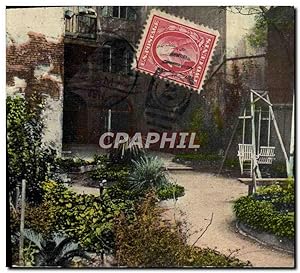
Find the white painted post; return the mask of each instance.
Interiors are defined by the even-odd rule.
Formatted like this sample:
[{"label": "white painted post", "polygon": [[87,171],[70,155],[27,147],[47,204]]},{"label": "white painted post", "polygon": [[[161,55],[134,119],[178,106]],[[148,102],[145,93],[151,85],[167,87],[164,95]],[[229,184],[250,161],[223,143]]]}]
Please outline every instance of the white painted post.
[{"label": "white painted post", "polygon": [[[254,102],[253,93],[251,89],[250,98],[251,108],[251,112],[252,120],[251,118],[252,128],[252,140],[253,152],[252,159],[253,163],[252,168],[254,168],[256,171],[258,178],[261,178],[261,174],[257,163],[256,156],[256,145],[255,128],[255,106]],[[252,174],[252,169],[251,172]]]},{"label": "white painted post", "polygon": [[24,179],[22,180],[21,197],[21,211],[20,228],[20,232],[19,251],[19,265],[22,266],[24,265],[23,255],[24,243],[24,232],[25,214],[25,209],[26,203],[25,205],[26,193],[26,180]]},{"label": "white painted post", "polygon": [[259,111],[258,124],[258,129],[257,144],[257,154],[259,154],[260,150],[259,152],[260,146],[260,142],[261,126],[261,116],[262,112],[261,107]]},{"label": "white painted post", "polygon": [[291,128],[291,132],[290,147],[290,151],[289,166],[288,177],[291,178],[293,177],[294,159],[294,126],[294,109],[295,105],[294,96],[293,94],[293,104],[292,111]]},{"label": "white painted post", "polygon": [[269,115],[268,120],[268,140],[267,144],[269,144],[266,146],[270,146],[270,140],[271,126],[271,115],[270,110],[269,108],[268,115]]},{"label": "white painted post", "polygon": [[[289,171],[288,170],[290,169],[289,164],[290,166],[289,161],[285,148],[278,126],[274,113],[274,112],[271,106],[269,106],[270,111],[273,121],[276,133],[281,146],[282,151],[284,155],[286,161],[286,165],[287,175],[289,175]],[[269,100],[269,96],[267,95],[268,100]]]},{"label": "white painted post", "polygon": [[242,140],[242,144],[244,144],[245,138],[245,127],[246,117],[245,119],[246,115],[246,108],[244,108],[244,114],[243,118],[244,116],[243,121],[243,129]]}]

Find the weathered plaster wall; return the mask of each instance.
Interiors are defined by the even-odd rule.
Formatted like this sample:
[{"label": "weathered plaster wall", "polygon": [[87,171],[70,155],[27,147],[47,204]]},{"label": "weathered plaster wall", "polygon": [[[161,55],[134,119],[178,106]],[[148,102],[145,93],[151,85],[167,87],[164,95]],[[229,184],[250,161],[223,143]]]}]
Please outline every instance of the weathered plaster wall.
[{"label": "weathered plaster wall", "polygon": [[48,7],[46,8],[25,8],[7,9],[6,14],[6,22],[7,44],[6,42],[7,57],[6,61],[7,65],[7,95],[11,95],[17,93],[23,93],[25,96],[35,91],[42,93],[46,99],[45,122],[45,131],[44,140],[46,144],[50,144],[60,152],[62,147],[62,124],[63,102],[63,82],[64,48],[63,44],[64,26],[64,14],[62,8]]}]

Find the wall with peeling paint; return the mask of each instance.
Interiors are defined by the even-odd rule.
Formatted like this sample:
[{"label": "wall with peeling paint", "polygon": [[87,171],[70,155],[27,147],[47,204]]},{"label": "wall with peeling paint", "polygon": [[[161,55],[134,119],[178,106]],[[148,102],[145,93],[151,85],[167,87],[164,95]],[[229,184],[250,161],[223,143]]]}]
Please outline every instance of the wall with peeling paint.
[{"label": "wall with peeling paint", "polygon": [[39,92],[45,96],[46,100],[46,108],[44,116],[45,120],[45,129],[44,142],[55,148],[60,154],[62,147],[62,125],[63,103],[63,76],[64,54],[64,13],[63,8],[49,7],[43,8],[19,8],[7,9],[6,14],[6,31],[7,37],[6,41],[7,59],[7,80],[6,87],[7,95],[12,95],[16,93],[23,93],[25,96],[35,91]]}]

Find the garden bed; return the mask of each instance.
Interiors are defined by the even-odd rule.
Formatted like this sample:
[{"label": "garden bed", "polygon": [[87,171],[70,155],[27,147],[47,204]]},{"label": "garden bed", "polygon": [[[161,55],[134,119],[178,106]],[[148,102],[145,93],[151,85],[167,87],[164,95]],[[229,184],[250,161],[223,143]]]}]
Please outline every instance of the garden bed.
[{"label": "garden bed", "polygon": [[254,229],[248,225],[238,221],[236,223],[236,228],[238,229],[239,233],[250,238],[255,240],[262,244],[265,244],[279,250],[283,250],[288,252],[290,253],[294,253],[294,239],[288,238],[280,238],[270,233],[265,232]]},{"label": "garden bed", "polygon": [[283,249],[292,252],[294,248],[295,224],[294,212],[295,208],[294,197],[294,181],[290,180],[283,184],[277,184],[269,186],[260,187],[257,192],[249,196],[245,196],[240,198],[235,202],[234,207],[239,228],[246,233],[260,241],[264,242],[275,247]]}]

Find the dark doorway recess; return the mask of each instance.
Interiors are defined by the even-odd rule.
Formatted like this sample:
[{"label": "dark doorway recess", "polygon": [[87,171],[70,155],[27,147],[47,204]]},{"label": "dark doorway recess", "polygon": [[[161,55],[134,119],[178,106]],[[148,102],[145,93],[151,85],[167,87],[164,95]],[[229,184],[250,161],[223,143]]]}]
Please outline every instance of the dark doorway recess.
[{"label": "dark doorway recess", "polygon": [[88,130],[87,126],[88,122],[87,113],[87,106],[85,101],[78,95],[72,92],[66,92],[64,98],[64,103],[63,126],[63,143],[70,144],[74,143],[79,144],[84,144],[88,142]]}]

